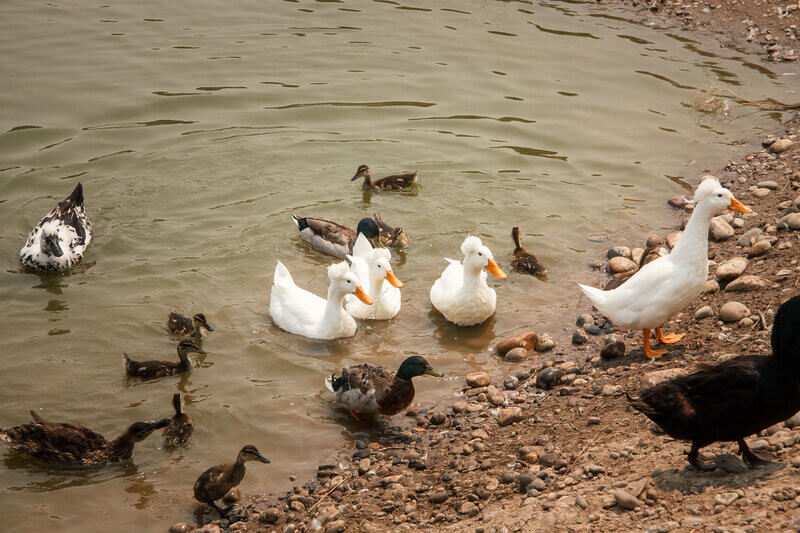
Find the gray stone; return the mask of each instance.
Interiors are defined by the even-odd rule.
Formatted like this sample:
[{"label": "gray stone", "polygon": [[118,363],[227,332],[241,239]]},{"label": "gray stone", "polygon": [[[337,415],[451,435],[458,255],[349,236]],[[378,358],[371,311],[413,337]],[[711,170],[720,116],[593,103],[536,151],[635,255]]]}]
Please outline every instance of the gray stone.
[{"label": "gray stone", "polygon": [[769,240],[761,240],[752,245],[748,253],[748,257],[758,257],[766,254],[773,248]]},{"label": "gray stone", "polygon": [[505,378],[503,385],[506,390],[512,390],[516,389],[519,383],[519,379],[515,376],[511,375]]},{"label": "gray stone", "polygon": [[582,345],[588,342],[588,337],[584,333],[579,330],[574,330],[572,337],[572,344],[577,345]]},{"label": "gray stone", "polygon": [[759,290],[765,290],[768,286],[768,282],[759,276],[753,275],[745,275],[736,279],[726,286],[726,292],[745,292]]},{"label": "gray stone", "polygon": [[627,272],[635,270],[637,268],[637,264],[631,260],[621,256],[617,256],[610,259],[608,265],[609,271],[615,274]]},{"label": "gray stone", "polygon": [[631,256],[631,251],[628,247],[622,246],[616,246],[608,250],[607,255],[607,260],[616,257],[621,257],[630,259],[632,255]]},{"label": "gray stone", "polygon": [[719,291],[720,289],[719,283],[715,280],[710,280],[705,283],[703,291],[705,293],[713,293]]},{"label": "gray stone", "polygon": [[733,237],[735,233],[734,229],[730,224],[720,217],[712,217],[709,228],[710,235],[713,240],[719,242],[727,240]]},{"label": "gray stone", "polygon": [[619,357],[625,354],[626,348],[625,344],[621,335],[616,334],[612,334],[605,337],[604,341],[604,345],[601,349],[600,354],[601,358],[606,359],[611,359]]},{"label": "gray stone", "polygon": [[726,303],[720,308],[719,317],[722,321],[727,323],[736,322],[751,314],[749,309],[742,303],[734,301],[731,301]]},{"label": "gray stone", "polygon": [[740,236],[737,240],[736,245],[743,247],[750,246],[752,237],[757,237],[763,234],[763,231],[759,228],[756,227],[749,230]]},{"label": "gray stone", "polygon": [[714,463],[716,467],[731,473],[744,473],[749,471],[749,467],[738,457],[731,454],[720,454],[715,456]]},{"label": "gray stone", "polygon": [[738,494],[734,492],[730,492],[726,493],[720,493],[715,496],[714,503],[717,505],[727,506],[731,504],[739,498]]},{"label": "gray stone", "polygon": [[563,374],[563,370],[558,367],[550,367],[544,369],[537,374],[536,379],[536,385],[540,388],[546,390],[552,389],[554,387],[558,384],[560,379]]},{"label": "gray stone", "polygon": [[740,257],[734,257],[724,262],[717,267],[715,275],[719,279],[723,281],[727,281],[735,279],[742,275],[749,264],[748,258]]},{"label": "gray stone", "polygon": [[714,314],[712,307],[707,305],[707,306],[702,307],[695,312],[695,320],[701,320],[713,316]]},{"label": "gray stone", "polygon": [[641,388],[649,388],[661,382],[683,376],[687,374],[686,370],[682,368],[672,368],[646,373],[641,379]]},{"label": "gray stone", "polygon": [[775,181],[769,180],[767,181],[763,181],[758,183],[757,185],[759,188],[763,188],[773,190],[777,190],[778,188],[778,183]]},{"label": "gray stone", "polygon": [[601,331],[599,327],[593,323],[586,323],[588,324],[584,324],[584,329],[588,334],[593,335],[598,335],[602,332]]}]

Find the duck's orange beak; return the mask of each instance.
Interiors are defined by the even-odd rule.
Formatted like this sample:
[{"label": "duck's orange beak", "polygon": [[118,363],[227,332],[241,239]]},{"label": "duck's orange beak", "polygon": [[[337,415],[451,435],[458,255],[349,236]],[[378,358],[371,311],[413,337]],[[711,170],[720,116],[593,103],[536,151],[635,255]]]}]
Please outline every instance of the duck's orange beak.
[{"label": "duck's orange beak", "polygon": [[746,213],[752,213],[752,210],[748,208],[736,199],[732,198],[728,209],[739,212]]},{"label": "duck's orange beak", "polygon": [[495,260],[492,257],[488,262],[487,266],[485,268],[496,277],[500,279],[506,279],[507,275],[497,264]]},{"label": "duck's orange beak", "polygon": [[372,305],[373,301],[359,284],[353,294],[366,305]]},{"label": "duck's orange beak", "polygon": [[404,285],[402,281],[397,278],[394,274],[392,270],[389,270],[386,275],[385,278],[391,285],[397,288],[401,288]]}]

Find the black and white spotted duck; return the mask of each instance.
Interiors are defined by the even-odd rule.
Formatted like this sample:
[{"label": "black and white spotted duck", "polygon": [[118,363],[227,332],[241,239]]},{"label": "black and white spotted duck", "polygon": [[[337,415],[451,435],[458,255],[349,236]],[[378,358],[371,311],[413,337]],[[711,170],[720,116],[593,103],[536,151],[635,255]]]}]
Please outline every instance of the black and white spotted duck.
[{"label": "black and white spotted duck", "polygon": [[213,330],[203,313],[197,313],[192,318],[182,315],[175,311],[169,313],[167,325],[169,331],[173,334],[190,337],[200,338]]},{"label": "black and white spotted duck", "polygon": [[102,435],[83,425],[71,423],[46,422],[35,411],[29,411],[34,422],[0,430],[0,440],[7,442],[16,451],[50,463],[73,466],[101,465],[120,462],[131,458],[135,444],[147,438],[153,431],[167,426],[170,420],[166,418],[158,421],[144,422],[137,422],[131,425],[115,440],[109,441]]},{"label": "black and white spotted duck", "polygon": [[168,445],[177,446],[186,442],[193,432],[195,424],[191,416],[182,411],[180,393],[174,393],[172,401],[175,410],[175,414],[171,419],[168,426],[163,430],[163,436]]},{"label": "black and white spotted duck", "polygon": [[177,347],[177,352],[180,360],[178,362],[172,361],[161,361],[157,360],[141,361],[132,360],[125,352],[122,355],[125,362],[126,373],[131,376],[145,378],[155,378],[167,376],[187,371],[191,369],[191,362],[187,354],[194,352],[200,354],[206,354],[206,352],[199,347],[194,340],[188,339],[180,342]]},{"label": "black and white spotted duck", "polygon": [[714,466],[699,460],[699,449],[715,442],[726,441],[737,442],[740,454],[752,465],[765,461],[750,449],[744,439],[749,436],[787,419],[800,410],[800,295],[783,303],[776,314],[771,334],[772,356],[743,355],[712,366],[707,366],[694,373],[662,382],[642,391],[637,399],[629,398],[631,405],[661,427],[671,437],[692,442],[687,461],[698,470],[713,470]]},{"label": "black and white spotted duck", "polygon": [[520,240],[520,231],[518,227],[512,227],[512,238],[516,247],[512,254],[510,263],[512,267],[520,271],[539,276],[545,275],[547,271],[535,256],[522,247]]},{"label": "black and white spotted duck", "polygon": [[400,190],[405,189],[414,184],[418,175],[417,171],[387,176],[376,181],[372,181],[370,169],[368,165],[363,164],[358,167],[356,173],[351,179],[351,182],[363,177],[362,188],[370,190]]},{"label": "black and white spotted duck", "polygon": [[224,517],[228,510],[219,508],[215,502],[222,498],[234,487],[238,486],[245,474],[245,463],[249,461],[258,461],[264,463],[270,463],[269,459],[260,454],[257,448],[252,445],[246,445],[239,452],[235,462],[215,466],[208,469],[199,476],[194,486],[194,493],[195,499],[212,507]]}]

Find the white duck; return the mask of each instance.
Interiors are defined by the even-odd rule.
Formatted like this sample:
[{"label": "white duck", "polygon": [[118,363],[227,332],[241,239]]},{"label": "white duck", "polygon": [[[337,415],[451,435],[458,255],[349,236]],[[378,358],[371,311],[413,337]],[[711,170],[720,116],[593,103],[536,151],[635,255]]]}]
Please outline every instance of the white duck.
[{"label": "white duck", "polygon": [[735,199],[730,191],[722,187],[718,180],[709,178],[700,183],[695,194],[696,205],[679,241],[670,254],[661,257],[645,265],[629,279],[617,288],[607,291],[579,284],[582,290],[598,310],[624,329],[643,329],[645,354],[652,359],[661,357],[667,350],[653,350],[650,345],[650,330],[655,329],[657,341],[667,344],[678,342],[685,334],[663,334],[660,326],[702,292],[708,273],[708,235],[710,222],[713,217],[726,209],[747,213],[753,212]]},{"label": "white duck", "polygon": [[269,312],[275,324],[282,329],[294,334],[316,339],[331,339],[354,336],[356,329],[356,322],[342,307],[345,295],[354,294],[367,305],[372,302],[359,284],[358,278],[351,272],[345,262],[333,264],[328,267],[330,283],[326,300],[297,286],[287,268],[279,260],[276,266],[270,300]]},{"label": "white duck", "polygon": [[483,245],[479,238],[469,235],[461,245],[461,250],[464,255],[464,263],[449,259],[445,259],[450,263],[433,285],[430,291],[430,299],[433,305],[448,320],[460,326],[470,326],[482,323],[496,311],[496,292],[487,285],[485,269],[501,280],[508,277],[497,265],[489,248]]},{"label": "white duck", "polygon": [[351,316],[361,319],[386,320],[395,317],[401,308],[401,297],[399,288],[403,286],[403,282],[396,277],[390,264],[391,252],[385,248],[373,248],[363,233],[358,236],[353,247],[353,255],[347,256],[351,263],[351,271],[358,277],[360,285],[368,287],[367,294],[373,301],[373,305],[366,305],[352,295],[347,295],[345,299],[345,309]]},{"label": "white duck", "polygon": [[78,183],[72,193],[45,216],[31,232],[26,243],[20,251],[20,260],[27,266],[40,270],[49,270],[60,271],[67,270],[80,261],[92,238],[92,227],[85,213],[83,204],[84,200],[82,184]]}]

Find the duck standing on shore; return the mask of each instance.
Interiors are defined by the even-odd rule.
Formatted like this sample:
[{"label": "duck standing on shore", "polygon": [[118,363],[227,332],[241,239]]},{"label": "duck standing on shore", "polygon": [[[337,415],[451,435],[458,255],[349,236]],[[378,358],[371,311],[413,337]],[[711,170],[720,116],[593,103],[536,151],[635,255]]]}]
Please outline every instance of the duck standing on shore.
[{"label": "duck standing on shore", "polygon": [[222,516],[226,515],[228,509],[223,510],[214,502],[224,497],[233,487],[238,486],[245,476],[245,463],[249,461],[258,461],[267,464],[271,462],[260,453],[254,445],[246,445],[240,451],[235,462],[215,466],[208,469],[199,476],[194,486],[194,493],[195,499],[212,507]]},{"label": "duck standing on shore", "polygon": [[155,378],[167,376],[186,371],[191,370],[191,362],[188,356],[189,353],[194,352],[200,354],[206,354],[207,352],[203,350],[196,344],[194,340],[182,340],[177,347],[177,351],[179,358],[179,362],[171,361],[163,361],[157,360],[139,361],[133,360],[125,353],[122,354],[125,364],[126,373],[130,376],[145,378]]},{"label": "duck standing on shore", "polygon": [[350,181],[355,181],[360,178],[363,178],[362,187],[364,189],[379,191],[392,190],[400,190],[405,189],[414,184],[418,175],[417,171],[403,173],[387,176],[376,181],[372,181],[370,169],[368,165],[363,164],[358,167],[356,172]]},{"label": "duck standing on shore", "polygon": [[664,335],[660,326],[702,292],[708,273],[708,239],[709,225],[712,218],[727,208],[744,214],[753,212],[733,197],[730,191],[722,187],[717,179],[709,178],[700,183],[695,194],[696,206],[679,241],[671,253],[646,264],[629,279],[615,289],[606,291],[580,284],[582,290],[597,309],[621,328],[643,330],[645,355],[652,359],[660,358],[668,350],[653,350],[650,345],[650,330],[655,329],[657,341],[667,344],[677,343],[684,335],[672,334]]},{"label": "duck standing on shore", "polygon": [[629,398],[630,404],[658,425],[673,438],[692,442],[687,461],[699,470],[713,470],[714,466],[699,462],[698,453],[700,448],[719,441],[736,441],[743,458],[752,465],[765,461],[747,447],[746,437],[787,419],[800,410],[800,296],[796,296],[783,304],[776,313],[771,336],[772,356],[743,355],[688,375],[662,382],[642,391],[637,399]]},{"label": "duck standing on shore", "polygon": [[168,329],[172,334],[190,337],[201,338],[213,330],[203,313],[197,313],[192,318],[182,315],[175,311],[169,313],[167,325]]},{"label": "duck standing on shore", "polygon": [[72,193],[45,216],[31,232],[26,243],[20,251],[20,259],[26,266],[39,270],[62,271],[69,269],[81,260],[92,238],[92,226],[85,213],[82,183],[78,183]]}]

